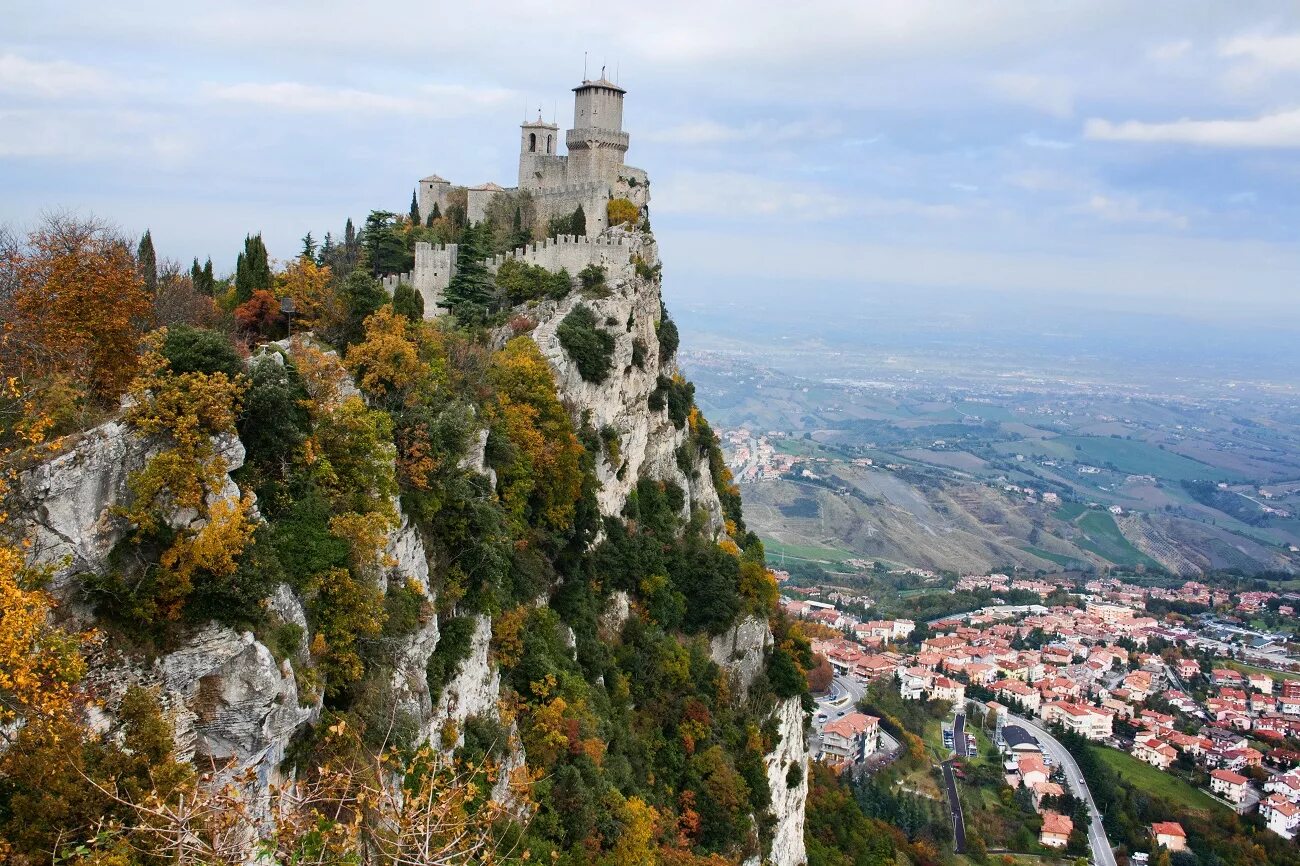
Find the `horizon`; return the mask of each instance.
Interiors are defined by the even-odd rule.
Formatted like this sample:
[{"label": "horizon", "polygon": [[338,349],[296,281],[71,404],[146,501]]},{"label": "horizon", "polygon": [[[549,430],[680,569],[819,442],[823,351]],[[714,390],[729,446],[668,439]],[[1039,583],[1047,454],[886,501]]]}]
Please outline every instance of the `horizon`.
[{"label": "horizon", "polygon": [[[1300,14],[1270,6],[1156,3],[1137,10],[1115,2],[1043,13],[996,1],[955,11],[940,4],[882,4],[865,11],[818,3],[799,13],[799,32],[788,9],[733,16],[727,6],[681,7],[679,18],[611,9],[589,16],[578,3],[533,18],[496,5],[452,22],[414,4],[403,4],[379,21],[359,21],[344,7],[188,12],[139,1],[110,14],[87,4],[76,15],[21,8],[0,55],[0,181],[7,189],[0,222],[22,229],[46,209],[65,208],[107,219],[134,236],[150,228],[160,255],[182,262],[211,255],[218,273],[230,273],[244,234],[261,232],[274,258],[289,259],[308,230],[318,239],[375,208],[404,212],[416,179],[434,171],[460,184],[513,181],[519,119],[538,109],[567,129],[585,51],[590,77],[603,66],[628,90],[624,128],[632,135],[628,163],[646,168],[653,180],[651,214],[667,263],[666,296],[671,304],[708,303],[718,282],[782,281],[791,294],[864,299],[884,285],[958,301],[972,295],[1014,308],[1025,301],[1110,315],[1296,331],[1300,259],[1292,228],[1300,215],[1300,110],[1290,106],[1300,64]],[[508,46],[547,44],[545,56]]]}]

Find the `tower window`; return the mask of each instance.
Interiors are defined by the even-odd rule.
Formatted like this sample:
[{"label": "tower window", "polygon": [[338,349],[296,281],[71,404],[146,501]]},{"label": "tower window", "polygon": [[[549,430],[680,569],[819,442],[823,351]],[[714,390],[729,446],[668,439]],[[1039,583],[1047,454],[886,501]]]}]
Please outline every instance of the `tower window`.
[{"label": "tower window", "polygon": [[552,135],[548,134],[547,138],[546,151],[547,154],[553,153],[553,148]]},{"label": "tower window", "polygon": [[529,138],[529,152],[536,152],[537,137],[535,133],[530,133]]}]

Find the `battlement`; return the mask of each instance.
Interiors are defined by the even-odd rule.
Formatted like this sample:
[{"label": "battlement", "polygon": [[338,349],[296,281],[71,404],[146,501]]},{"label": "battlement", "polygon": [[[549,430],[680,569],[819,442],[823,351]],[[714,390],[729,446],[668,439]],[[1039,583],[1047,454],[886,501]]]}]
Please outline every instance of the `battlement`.
[{"label": "battlement", "polygon": [[625,151],[629,148],[630,138],[629,133],[619,130],[595,128],[570,129],[566,133],[566,146],[570,151],[586,149],[590,140],[598,147],[613,147]]},{"label": "battlement", "polygon": [[535,196],[581,196],[600,193],[608,189],[608,185],[599,181],[587,181],[578,183],[570,183],[544,187],[534,191]]},{"label": "battlement", "polygon": [[[590,264],[625,265],[631,262],[632,246],[627,236],[601,237],[576,236],[569,234],[536,242],[509,252],[491,257],[485,262],[489,270],[495,271],[508,260],[514,259],[556,270],[560,267],[568,267],[572,272]],[[574,268],[570,263],[580,263],[581,267]],[[554,266],[559,261],[559,267]]]}]

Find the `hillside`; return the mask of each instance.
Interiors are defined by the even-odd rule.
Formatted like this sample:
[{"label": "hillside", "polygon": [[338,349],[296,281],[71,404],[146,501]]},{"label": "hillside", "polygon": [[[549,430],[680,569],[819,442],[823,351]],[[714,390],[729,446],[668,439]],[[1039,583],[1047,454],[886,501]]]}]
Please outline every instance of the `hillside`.
[{"label": "hillside", "polygon": [[[806,639],[776,612],[776,589],[712,434],[676,364],[677,332],[661,303],[657,248],[647,226],[612,228],[581,280],[528,263],[482,272],[462,242],[462,273],[474,277],[474,306],[428,320],[407,286],[388,296],[368,270],[366,233],[272,272],[252,238],[233,280],[149,272],[117,236],[67,219],[43,227],[7,260],[5,368],[12,398],[3,409],[8,508],[0,566],[8,746],[0,756],[0,844],[14,863],[238,862],[259,844],[281,862],[472,862],[519,858],[558,863],[804,863]],[[275,299],[296,299],[292,339]],[[468,279],[451,281],[449,298],[470,298]]]}]

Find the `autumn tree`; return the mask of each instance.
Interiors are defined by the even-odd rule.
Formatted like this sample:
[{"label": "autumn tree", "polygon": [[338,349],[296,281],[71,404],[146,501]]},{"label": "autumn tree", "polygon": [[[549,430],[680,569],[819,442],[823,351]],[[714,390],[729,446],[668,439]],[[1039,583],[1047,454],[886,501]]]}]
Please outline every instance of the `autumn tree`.
[{"label": "autumn tree", "polygon": [[251,297],[233,309],[234,319],[242,331],[264,337],[279,325],[281,314],[280,301],[269,291],[260,289],[253,292]]},{"label": "autumn tree", "polygon": [[10,250],[0,262],[1,280],[10,287],[6,296],[0,297],[0,318],[5,324],[0,362],[6,376],[17,376],[31,390],[60,381],[100,406],[114,405],[136,371],[136,344],[151,315],[151,305],[128,244],[105,224],[61,214],[48,217],[18,246]]},{"label": "autumn tree", "polygon": [[333,285],[333,273],[329,267],[319,265],[309,257],[304,255],[288,263],[275,277],[276,295],[292,298],[295,306],[294,321],[296,328],[331,332],[339,328],[344,322],[345,314],[343,303]]}]

